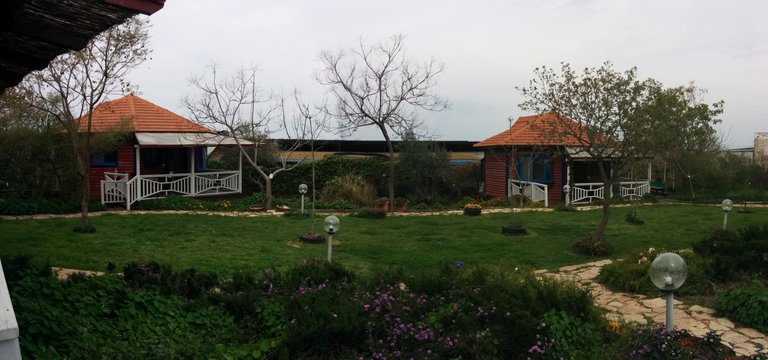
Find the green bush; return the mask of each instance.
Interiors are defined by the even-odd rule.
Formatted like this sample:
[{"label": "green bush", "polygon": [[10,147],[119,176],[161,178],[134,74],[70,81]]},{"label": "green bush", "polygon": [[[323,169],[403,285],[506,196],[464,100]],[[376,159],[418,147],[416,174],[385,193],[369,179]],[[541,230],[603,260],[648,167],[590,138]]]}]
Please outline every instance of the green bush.
[{"label": "green bush", "polygon": [[631,224],[636,225],[642,225],[646,222],[640,218],[637,213],[637,211],[631,211],[633,212],[626,213],[625,216],[625,221]]},{"label": "green bush", "polygon": [[381,219],[386,217],[387,213],[381,208],[363,208],[350,215],[352,216],[361,218],[374,219]]},{"label": "green bush", "polygon": [[726,292],[719,297],[716,306],[719,315],[723,316],[736,321],[745,326],[752,327],[768,334],[768,310],[768,289],[761,287],[751,287],[739,288]]},{"label": "green bush", "polygon": [[[616,261],[602,267],[600,274],[596,277],[596,281],[604,285],[611,290],[621,292],[629,292],[654,297],[658,296],[660,291],[650,280],[649,275],[650,264],[655,257],[651,256],[642,261],[638,259],[644,257],[644,255],[636,259],[626,259],[622,261]],[[705,260],[698,255],[688,252],[678,253],[686,262],[688,274],[685,284],[676,291],[676,295],[687,296],[709,295],[714,294],[713,285],[705,273]]]},{"label": "green bush", "polygon": [[320,194],[320,198],[330,203],[336,203],[340,201],[347,201],[351,203],[356,207],[362,207],[371,206],[377,197],[376,189],[361,176],[354,174],[347,174],[332,178],[327,182]]},{"label": "green bush", "polygon": [[[340,156],[328,156],[315,162],[315,187],[318,192],[325,188],[327,182],[335,177],[350,174],[357,174],[374,186],[378,193],[384,193],[386,182],[385,175],[388,171],[388,164],[380,158],[351,158]],[[275,195],[291,197],[296,196],[298,187],[302,183],[312,186],[312,164],[309,160],[288,171],[279,173],[273,179],[273,191]]]},{"label": "green bush", "polygon": [[[68,200],[33,198],[15,198],[10,198],[0,199],[0,215],[22,215],[45,214],[77,213],[81,211],[80,202],[75,200]],[[88,207],[90,212],[99,211],[107,210],[105,206],[99,202],[90,202]]]},{"label": "green bush", "polygon": [[571,205],[559,204],[554,209],[555,211],[566,212],[573,212],[577,211],[577,208],[575,206]]},{"label": "green bush", "polygon": [[335,202],[329,202],[322,200],[315,200],[315,209],[334,210],[349,210],[354,208],[354,204],[347,200],[342,199]]},{"label": "green bush", "polygon": [[598,350],[602,341],[601,334],[595,323],[586,321],[565,311],[552,309],[543,315],[542,322],[537,328],[539,335],[537,344],[530,348],[529,352],[534,358],[569,359],[591,359]]},{"label": "green bush", "polygon": [[716,230],[707,238],[693,244],[693,248],[696,253],[707,259],[706,274],[715,280],[731,280],[756,274],[765,277],[768,273],[768,224],[752,225],[746,228],[737,230]]},{"label": "green bush", "polygon": [[178,297],[169,297],[153,291],[123,289],[121,278],[114,274],[95,277],[73,277],[71,281],[60,281],[52,277],[26,277],[9,285],[13,299],[25,299],[14,303],[19,327],[23,330],[20,335],[20,343],[24,358],[106,358],[139,359],[195,358],[203,354],[217,354],[216,345],[220,343],[232,343],[238,332],[231,317],[210,305],[190,310]]},{"label": "green bush", "polygon": [[189,269],[179,272],[174,272],[170,266],[162,266],[155,262],[150,262],[143,264],[131,263],[123,268],[123,279],[128,286],[147,289],[152,288],[159,290],[162,294],[179,296],[189,300],[198,299],[203,296],[218,283],[218,279],[216,275],[211,273],[200,273],[193,269]]}]

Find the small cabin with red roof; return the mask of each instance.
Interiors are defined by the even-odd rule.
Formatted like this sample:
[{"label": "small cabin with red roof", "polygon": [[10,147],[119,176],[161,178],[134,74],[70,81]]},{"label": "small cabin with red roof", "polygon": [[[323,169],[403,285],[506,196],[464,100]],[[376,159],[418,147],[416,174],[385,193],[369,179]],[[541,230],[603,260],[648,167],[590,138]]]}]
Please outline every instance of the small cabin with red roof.
[{"label": "small cabin with red roof", "polygon": [[[121,98],[99,104],[92,113],[91,133],[117,132],[126,134],[125,139],[114,151],[92,154],[89,172],[91,197],[100,198],[103,204],[116,203],[124,204],[128,208],[137,201],[175,194],[186,196],[220,195],[242,193],[242,164],[238,170],[225,171],[208,169],[206,165],[207,148],[220,146],[254,145],[248,141],[220,135],[206,127],[202,126],[133,94],[129,94]],[[86,130],[87,122],[81,120],[81,132]]]},{"label": "small cabin with red roof", "polygon": [[[484,193],[491,196],[509,196],[522,194],[533,201],[542,202],[547,206],[550,202],[581,203],[591,202],[603,198],[605,192],[597,163],[584,152],[580,150],[585,142],[574,136],[554,137],[555,133],[568,133],[563,131],[553,131],[555,126],[580,126],[577,122],[549,112],[541,114],[520,117],[509,128],[474,145],[474,147],[484,151],[482,170]],[[621,195],[628,197],[640,196],[650,190],[649,180],[645,179],[641,181],[628,181],[620,183]]]}]

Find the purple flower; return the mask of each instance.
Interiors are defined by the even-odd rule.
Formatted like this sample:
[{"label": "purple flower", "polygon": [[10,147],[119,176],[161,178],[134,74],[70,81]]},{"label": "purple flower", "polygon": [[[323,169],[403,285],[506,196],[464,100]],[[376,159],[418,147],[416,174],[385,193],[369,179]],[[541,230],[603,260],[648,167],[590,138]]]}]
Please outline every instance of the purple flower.
[{"label": "purple flower", "polygon": [[463,262],[459,260],[459,261],[456,262],[456,267],[457,269],[461,269],[463,266]]}]

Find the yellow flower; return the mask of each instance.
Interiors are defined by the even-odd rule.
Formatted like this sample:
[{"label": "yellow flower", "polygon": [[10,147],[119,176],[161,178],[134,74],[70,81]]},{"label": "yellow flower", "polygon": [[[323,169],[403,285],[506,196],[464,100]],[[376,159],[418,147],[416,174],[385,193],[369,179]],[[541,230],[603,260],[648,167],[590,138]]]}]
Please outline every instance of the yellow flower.
[{"label": "yellow flower", "polygon": [[607,326],[609,330],[614,332],[616,333],[620,332],[621,328],[621,326],[618,322],[614,321],[609,321],[611,322],[608,322]]}]

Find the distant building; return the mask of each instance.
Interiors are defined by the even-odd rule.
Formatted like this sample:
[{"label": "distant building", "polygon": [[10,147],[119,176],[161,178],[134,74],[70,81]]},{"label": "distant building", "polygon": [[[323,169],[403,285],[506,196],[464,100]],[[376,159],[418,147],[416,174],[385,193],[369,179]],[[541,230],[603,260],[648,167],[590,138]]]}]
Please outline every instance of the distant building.
[{"label": "distant building", "polygon": [[757,132],[755,135],[754,141],[753,160],[756,165],[764,169],[768,169],[768,132]]}]

